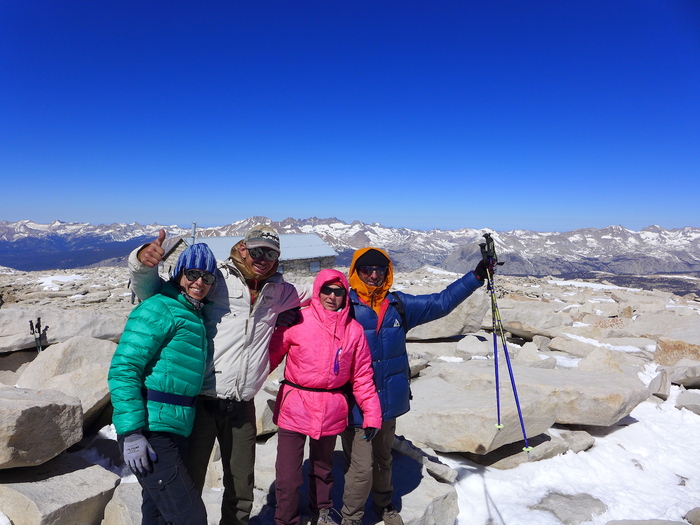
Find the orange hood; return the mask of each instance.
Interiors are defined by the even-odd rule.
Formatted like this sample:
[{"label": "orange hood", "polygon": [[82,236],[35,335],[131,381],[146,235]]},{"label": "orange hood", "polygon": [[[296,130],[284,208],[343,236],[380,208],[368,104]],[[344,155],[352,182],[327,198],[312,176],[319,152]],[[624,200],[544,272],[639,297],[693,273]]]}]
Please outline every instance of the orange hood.
[{"label": "orange hood", "polygon": [[[388,293],[393,283],[393,265],[388,255],[384,250],[378,248],[369,247],[355,250],[349,270],[349,279],[350,287],[355,290],[360,300],[367,304],[379,314],[381,304]],[[377,287],[371,287],[364,283],[360,278],[356,270],[356,263],[359,258],[369,250],[375,250],[383,254],[389,261],[387,272],[383,284]]]}]

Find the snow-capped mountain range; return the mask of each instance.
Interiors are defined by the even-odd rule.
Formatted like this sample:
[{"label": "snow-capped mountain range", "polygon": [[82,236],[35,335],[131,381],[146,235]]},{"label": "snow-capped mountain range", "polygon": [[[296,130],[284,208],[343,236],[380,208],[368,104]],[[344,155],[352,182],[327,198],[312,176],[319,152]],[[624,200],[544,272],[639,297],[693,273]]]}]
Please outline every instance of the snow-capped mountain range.
[{"label": "snow-capped mountain range", "polygon": [[[500,232],[478,229],[442,230],[422,230],[386,227],[377,223],[368,224],[357,221],[348,224],[335,218],[287,219],[277,222],[264,217],[252,217],[223,226],[197,229],[197,237],[244,235],[251,226],[266,222],[282,233],[316,233],[338,252],[337,264],[347,265],[354,250],[361,247],[375,246],[387,249],[398,269],[411,270],[427,264],[462,273],[473,268],[480,258],[480,247],[484,233],[492,233],[500,260],[506,263],[498,272],[514,275],[556,275],[601,271],[618,274],[647,274],[681,272],[700,272],[700,228],[692,227],[668,230],[653,225],[636,232],[617,225],[599,229],[587,228],[566,232],[541,232],[518,230]],[[101,225],[55,221],[49,224],[39,224],[26,219],[16,222],[0,221],[0,265],[23,270],[39,270],[57,268],[69,268],[109,263],[122,264],[125,256],[135,247],[156,237],[159,229],[164,228],[170,236],[191,237],[191,228],[153,224],[143,225],[137,223]]]}]

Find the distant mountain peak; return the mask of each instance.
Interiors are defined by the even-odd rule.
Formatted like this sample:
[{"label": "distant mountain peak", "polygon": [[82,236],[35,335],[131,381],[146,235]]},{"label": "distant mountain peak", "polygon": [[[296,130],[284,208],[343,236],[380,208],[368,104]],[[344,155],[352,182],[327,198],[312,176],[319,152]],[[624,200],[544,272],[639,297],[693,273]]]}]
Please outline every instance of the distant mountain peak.
[{"label": "distant mountain peak", "polygon": [[[411,270],[427,264],[454,272],[465,272],[474,268],[481,256],[479,246],[485,232],[492,235],[501,261],[506,263],[498,272],[520,275],[555,275],[594,271],[649,274],[664,272],[700,272],[700,228],[688,227],[668,231],[654,224],[637,232],[616,224],[602,229],[584,228],[566,232],[539,232],[524,230],[497,232],[488,228],[448,230],[433,229],[428,231],[405,228],[386,227],[376,222],[369,224],[357,220],[347,223],[335,217],[299,219],[289,217],[279,222],[263,216],[253,216],[226,225],[197,229],[197,235],[203,238],[211,236],[241,236],[256,224],[267,224],[284,233],[316,233],[338,252],[337,265],[348,265],[355,249],[370,246],[380,247],[387,250],[398,269]],[[132,248],[156,237],[160,228],[165,229],[169,237],[189,237],[192,229],[173,226],[114,223],[109,225],[55,221],[46,225],[23,219],[13,223],[0,221],[0,265],[22,269],[67,268],[96,264],[105,259],[123,260]]]}]

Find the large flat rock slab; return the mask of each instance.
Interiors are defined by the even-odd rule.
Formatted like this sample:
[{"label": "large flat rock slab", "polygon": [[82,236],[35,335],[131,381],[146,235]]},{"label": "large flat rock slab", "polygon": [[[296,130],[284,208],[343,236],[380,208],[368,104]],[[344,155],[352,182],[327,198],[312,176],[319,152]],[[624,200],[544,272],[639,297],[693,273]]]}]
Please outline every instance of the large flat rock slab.
[{"label": "large flat rock slab", "polygon": [[[414,442],[420,443],[440,452],[469,452],[485,454],[507,444],[522,440],[523,436],[513,396],[504,389],[501,407],[501,417],[502,429],[497,427],[497,415],[495,389],[474,388],[466,381],[460,384],[451,382],[436,376],[421,379],[412,383],[413,398],[411,411],[397,419],[397,433]],[[548,398],[531,396],[520,400],[527,434],[533,436],[544,432],[554,424],[556,411],[554,404]]]},{"label": "large flat rock slab", "polygon": [[[564,368],[546,369],[528,366],[512,361],[513,373],[521,404],[527,403],[530,398],[548,397],[555,408],[555,423],[565,424],[605,426],[612,425],[630,413],[635,407],[649,396],[648,388],[635,376],[612,372],[588,371],[575,368]],[[431,366],[429,374],[437,374],[455,385],[466,385],[471,390],[495,391],[495,378],[493,361],[473,360],[465,363],[439,364]],[[512,396],[511,383],[505,363],[500,364],[500,388],[506,391],[501,396],[502,400]]]},{"label": "large flat rock slab", "polygon": [[[500,367],[501,428],[496,428],[497,412],[494,365],[492,361],[475,360],[462,363],[436,363],[412,382],[412,410],[397,420],[397,432],[410,440],[424,444],[440,452],[467,452],[486,454],[504,445],[522,440],[523,436],[511,383],[505,363]],[[545,369],[513,364],[513,372],[527,437],[543,433],[555,423],[579,425],[609,426],[623,418],[650,395],[648,388],[637,378],[620,373],[566,369]]]},{"label": "large flat rock slab", "polygon": [[107,379],[112,357],[117,346],[115,342],[84,336],[75,336],[64,342],[53,345],[38,354],[35,360],[28,365],[16,383],[18,387],[38,390],[43,389],[57,390],[80,399],[82,407],[85,427],[89,426],[109,402],[110,397]]},{"label": "large flat rock slab", "polygon": [[6,387],[0,387],[0,469],[34,466],[47,462],[80,440],[83,434],[82,410],[80,400],[54,390],[35,390]]},{"label": "large flat rock slab", "polygon": [[38,467],[0,471],[0,509],[15,524],[20,525],[100,525],[105,507],[110,500],[119,480],[118,476],[75,455],[64,454]]},{"label": "large flat rock slab", "polygon": [[71,310],[47,307],[35,308],[0,308],[0,353],[36,348],[35,336],[30,333],[30,321],[36,324],[37,318],[41,318],[41,346],[45,347],[66,340],[78,334],[91,337],[117,342],[122,334],[129,312],[124,310],[92,309]]}]

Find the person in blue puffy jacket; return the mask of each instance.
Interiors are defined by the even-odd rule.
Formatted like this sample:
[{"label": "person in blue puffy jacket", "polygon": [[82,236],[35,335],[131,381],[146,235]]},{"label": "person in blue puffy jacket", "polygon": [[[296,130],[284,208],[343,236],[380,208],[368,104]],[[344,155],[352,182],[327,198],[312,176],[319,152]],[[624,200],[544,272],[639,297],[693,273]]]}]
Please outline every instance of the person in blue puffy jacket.
[{"label": "person in blue puffy jacket", "polygon": [[400,292],[389,292],[393,279],[392,261],[383,250],[369,247],[358,250],[354,253],[349,272],[351,291],[349,296],[355,319],[363,326],[371,352],[375,383],[382,408],[382,426],[375,438],[370,441],[364,440],[363,417],[357,404],[352,403],[348,427],[342,435],[346,471],[342,513],[342,525],[361,525],[366,501],[372,492],[374,509],[386,525],[403,525],[403,521],[393,503],[392,459],[391,450],[395,435],[396,418],[409,411],[411,394],[409,361],[406,349],[406,334],[411,328],[447,315],[483,284],[489,270],[483,261],[471,272],[458,279],[441,292],[427,295],[411,295]]}]

